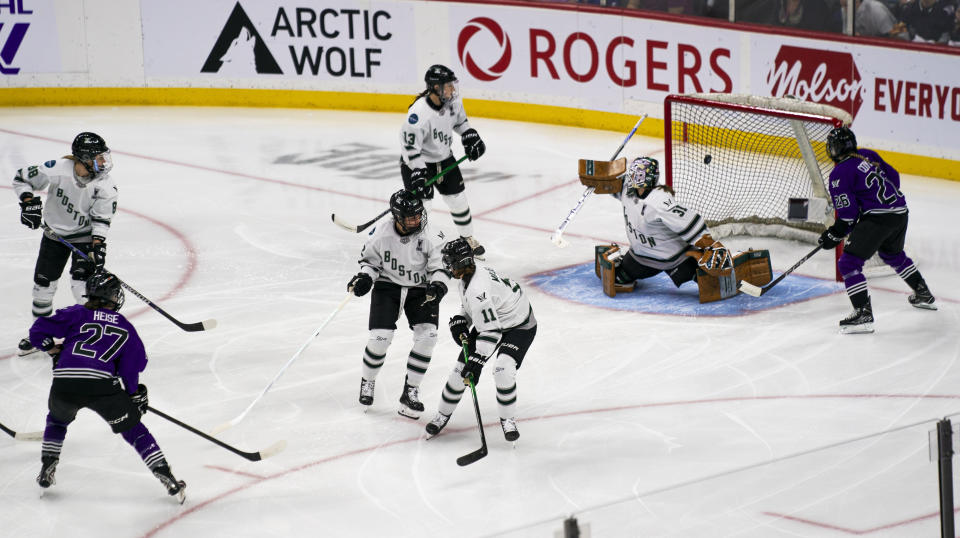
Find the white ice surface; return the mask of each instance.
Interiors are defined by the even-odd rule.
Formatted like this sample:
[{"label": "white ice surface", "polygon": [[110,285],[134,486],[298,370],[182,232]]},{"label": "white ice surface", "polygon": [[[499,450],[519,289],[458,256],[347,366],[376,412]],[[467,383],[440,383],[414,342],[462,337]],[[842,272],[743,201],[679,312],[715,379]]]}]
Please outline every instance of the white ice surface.
[{"label": "white ice surface", "polygon": [[[38,497],[39,444],[0,438],[0,535],[28,537],[179,536],[552,536],[571,513],[596,536],[932,536],[938,534],[936,464],[928,462],[927,435],[933,423],[710,479],[714,475],[849,439],[960,411],[958,295],[952,284],[959,262],[956,220],[960,183],[907,176],[902,184],[911,208],[908,250],[937,296],[938,312],[916,310],[906,303],[907,288],[896,276],[870,281],[878,331],[874,335],[838,336],[836,322],[850,310],[843,292],[743,317],[676,317],[613,311],[567,302],[526,285],[541,325],[518,377],[521,440],[512,448],[500,433],[492,380],[486,373],[478,388],[490,455],[462,469],[454,460],[480,446],[470,398],[466,397],[441,436],[426,442],[423,427],[434,411],[457,351],[444,326],[421,392],[426,416],[415,422],[396,414],[411,337],[403,319],[377,383],[376,402],[367,414],[356,403],[370,297],[352,299],[244,420],[220,436],[224,441],[250,451],[287,439],[287,450],[263,462],[249,462],[153,415],[144,418],[189,494],[183,507],[170,500],[130,447],[93,413],[84,410],[70,427],[54,487]],[[50,375],[49,360],[13,356],[30,323],[30,290],[39,234],[19,225],[17,202],[8,182],[17,168],[65,155],[73,136],[84,129],[100,132],[113,150],[121,206],[109,236],[108,268],[178,318],[190,322],[216,317],[220,327],[206,333],[185,333],[129,295],[125,308],[146,343],[151,362],[144,376],[154,406],[206,432],[241,413],[344,297],[364,238],[332,225],[331,212],[357,224],[377,215],[400,184],[396,161],[400,115],[357,112],[181,108],[0,108],[0,242],[0,422],[18,431],[43,430]],[[481,160],[464,164],[477,238],[487,247],[489,264],[519,280],[548,269],[591,262],[593,243],[625,240],[618,203],[608,197],[591,198],[566,232],[572,246],[558,250],[548,238],[584,190],[575,177],[576,158],[607,158],[623,138],[617,133],[474,118],[488,151]],[[811,247],[795,242],[733,239],[734,245],[770,247],[775,269],[784,270]],[[637,136],[624,154],[662,154],[662,141]],[[371,146],[339,161],[303,162],[349,145]],[[829,255],[813,259],[797,273],[829,277]],[[454,232],[446,206],[438,201],[430,214],[434,224]],[[440,307],[443,322],[459,307],[453,294]],[[56,299],[59,308],[72,301],[65,278]]]}]

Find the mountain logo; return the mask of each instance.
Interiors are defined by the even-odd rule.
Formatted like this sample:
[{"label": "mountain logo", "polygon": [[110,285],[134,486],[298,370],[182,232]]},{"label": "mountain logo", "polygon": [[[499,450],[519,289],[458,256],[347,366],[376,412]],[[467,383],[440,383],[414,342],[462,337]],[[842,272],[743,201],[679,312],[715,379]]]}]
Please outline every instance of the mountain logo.
[{"label": "mountain logo", "polygon": [[283,74],[280,67],[239,2],[237,2],[220,33],[201,70],[204,73],[219,73],[237,76],[257,74]]}]

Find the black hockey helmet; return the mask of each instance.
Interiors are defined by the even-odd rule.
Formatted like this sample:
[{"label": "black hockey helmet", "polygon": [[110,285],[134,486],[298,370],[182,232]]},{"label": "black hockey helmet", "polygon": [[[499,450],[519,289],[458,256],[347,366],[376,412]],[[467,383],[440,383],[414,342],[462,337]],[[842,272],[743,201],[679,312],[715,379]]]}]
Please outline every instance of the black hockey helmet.
[{"label": "black hockey helmet", "polygon": [[[426,213],[424,208],[423,201],[407,190],[401,189],[393,194],[390,199],[390,209],[401,234],[406,235],[422,230],[426,224]],[[408,219],[416,218],[415,223]]]},{"label": "black hockey helmet", "polygon": [[462,274],[465,269],[470,269],[475,268],[474,253],[467,239],[460,237],[446,243],[441,250],[442,260],[445,269],[459,279],[458,273]]},{"label": "black hockey helmet", "polygon": [[124,303],[125,297],[120,280],[114,274],[104,271],[98,271],[89,277],[86,282],[86,295],[88,300],[98,300],[107,308],[116,311],[120,310]]},{"label": "black hockey helmet", "polygon": [[71,145],[72,154],[85,168],[88,173],[85,177],[75,178],[82,184],[86,184],[108,173],[113,166],[110,150],[101,136],[91,132],[82,132],[76,136]]},{"label": "black hockey helmet", "polygon": [[627,171],[625,179],[629,187],[641,192],[645,189],[654,187],[658,184],[659,178],[659,165],[657,160],[651,157],[638,157],[632,161]]},{"label": "black hockey helmet", "polygon": [[[432,93],[438,97],[444,103],[456,98],[458,94],[457,84],[458,80],[452,69],[440,64],[435,64],[430,66],[425,74],[424,78],[428,92]],[[452,91],[449,95],[445,95],[444,87],[448,83],[452,83]]]},{"label": "black hockey helmet", "polygon": [[826,146],[831,159],[835,162],[840,162],[846,155],[856,152],[858,148],[856,138],[852,130],[845,126],[833,128],[827,136]]}]

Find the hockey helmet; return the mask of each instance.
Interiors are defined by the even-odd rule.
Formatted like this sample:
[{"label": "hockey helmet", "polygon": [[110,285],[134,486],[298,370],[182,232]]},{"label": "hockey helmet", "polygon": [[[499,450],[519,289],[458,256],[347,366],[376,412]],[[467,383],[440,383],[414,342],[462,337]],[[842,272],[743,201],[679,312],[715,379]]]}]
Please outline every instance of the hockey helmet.
[{"label": "hockey helmet", "polygon": [[458,97],[458,80],[452,70],[445,66],[440,64],[435,64],[430,66],[425,74],[424,78],[428,92],[432,93],[438,97],[442,103],[448,102]]},{"label": "hockey helmet", "polygon": [[442,260],[445,269],[458,279],[463,274],[464,270],[475,268],[474,253],[467,239],[460,237],[446,243],[441,250]]},{"label": "hockey helmet", "polygon": [[82,132],[74,138],[71,148],[72,154],[86,169],[87,175],[83,177],[75,176],[76,179],[82,186],[109,173],[113,166],[110,150],[101,136],[91,132]]},{"label": "hockey helmet", "polygon": [[398,229],[402,235],[407,235],[422,230],[426,224],[426,213],[424,209],[423,201],[405,189],[401,189],[393,194],[390,199],[390,210],[396,222]]},{"label": "hockey helmet", "polygon": [[632,161],[627,171],[625,180],[628,186],[642,193],[644,189],[651,188],[657,185],[659,180],[659,165],[656,159],[649,157],[638,157]]},{"label": "hockey helmet", "polygon": [[833,128],[827,136],[826,146],[831,159],[835,162],[840,162],[846,156],[851,153],[855,153],[858,148],[856,138],[852,130],[845,126]]},{"label": "hockey helmet", "polygon": [[86,295],[89,300],[98,300],[105,304],[106,308],[116,311],[120,310],[124,303],[125,297],[120,280],[114,274],[104,271],[98,271],[88,278],[86,284]]}]

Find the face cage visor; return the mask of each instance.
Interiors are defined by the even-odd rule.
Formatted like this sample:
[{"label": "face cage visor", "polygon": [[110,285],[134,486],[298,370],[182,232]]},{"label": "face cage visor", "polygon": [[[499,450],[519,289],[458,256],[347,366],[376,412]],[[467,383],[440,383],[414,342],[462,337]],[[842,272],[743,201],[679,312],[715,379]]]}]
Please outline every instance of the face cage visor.
[{"label": "face cage visor", "polygon": [[84,167],[89,174],[84,177],[77,176],[74,172],[75,181],[81,186],[84,186],[89,183],[100,178],[107,174],[112,170],[113,166],[112,156],[110,150],[108,150],[97,155],[91,160],[78,160]]}]

